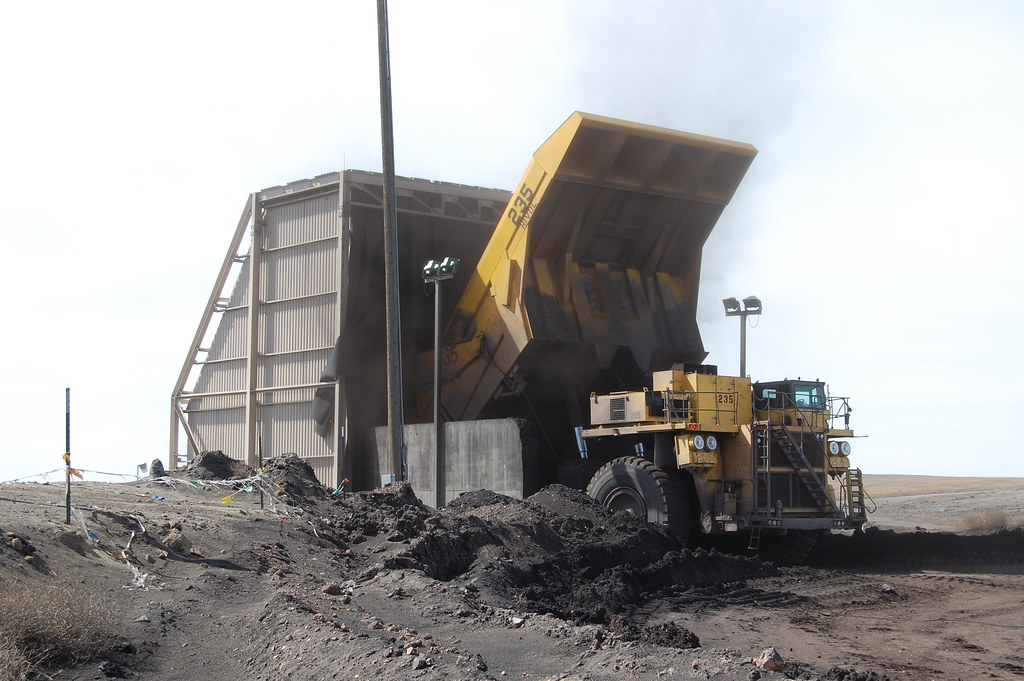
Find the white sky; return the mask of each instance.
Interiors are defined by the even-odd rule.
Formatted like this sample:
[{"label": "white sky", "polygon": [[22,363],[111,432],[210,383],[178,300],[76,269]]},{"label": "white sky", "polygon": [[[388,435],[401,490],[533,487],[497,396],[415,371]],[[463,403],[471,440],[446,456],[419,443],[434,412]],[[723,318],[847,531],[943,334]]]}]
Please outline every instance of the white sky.
[{"label": "white sky", "polygon": [[[760,153],[706,248],[699,319],[710,358],[725,374],[738,371],[738,320],[723,317],[721,298],[758,294],[766,311],[748,335],[748,372],[756,378],[821,377],[854,406],[855,461],[868,473],[1024,476],[1021,418],[1022,245],[1021,163],[1024,153],[1024,6],[1016,2],[822,2],[539,0],[480,2],[390,0],[397,171],[403,175],[502,188],[514,185],[533,151],[574,109],[752,143]],[[340,2],[18,3],[5,7],[0,33],[0,199],[3,203],[3,381],[0,402],[0,481],[59,468],[64,447],[64,388],[72,388],[72,457],[80,469],[126,473],[167,452],[170,394],[245,199],[251,191],[342,168],[380,169],[375,2]]]}]

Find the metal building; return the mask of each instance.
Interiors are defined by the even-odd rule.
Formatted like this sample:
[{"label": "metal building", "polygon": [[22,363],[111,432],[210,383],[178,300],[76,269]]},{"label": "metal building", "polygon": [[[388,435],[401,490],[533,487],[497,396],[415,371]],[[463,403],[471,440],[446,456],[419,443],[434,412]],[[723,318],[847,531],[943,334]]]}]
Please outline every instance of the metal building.
[{"label": "metal building", "polygon": [[[382,175],[363,171],[347,170],[264,190],[249,196],[171,396],[170,467],[175,469],[200,451],[217,450],[256,467],[261,459],[293,452],[308,461],[323,484],[335,486],[347,476],[359,487],[373,486],[380,478],[371,452],[373,427],[386,424],[384,295]],[[471,264],[479,258],[510,195],[505,191],[398,177],[397,186],[401,307],[407,421],[415,421],[416,359],[432,349],[433,302],[426,298],[420,272],[425,261],[450,255]],[[469,266],[457,274],[452,290],[464,289],[473,270]],[[447,320],[456,303],[449,299],[441,317]]]}]

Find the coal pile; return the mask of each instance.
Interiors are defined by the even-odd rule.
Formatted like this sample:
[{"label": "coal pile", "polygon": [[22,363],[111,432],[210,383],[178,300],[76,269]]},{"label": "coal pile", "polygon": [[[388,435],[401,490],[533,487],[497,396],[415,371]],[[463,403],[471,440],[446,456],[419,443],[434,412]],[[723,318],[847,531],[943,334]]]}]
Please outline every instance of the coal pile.
[{"label": "coal pile", "polygon": [[864,531],[846,535],[839,534],[822,536],[807,562],[813,566],[826,567],[855,564],[878,565],[900,565],[907,569],[962,564],[1019,564],[1024,558],[1024,527],[981,535],[968,535],[943,532],[898,532],[870,527]]},{"label": "coal pile", "polygon": [[192,458],[183,472],[184,477],[199,480],[221,480],[244,479],[252,476],[254,472],[252,468],[240,461],[231,458],[219,451],[204,451]]},{"label": "coal pile", "polygon": [[615,631],[617,636],[624,640],[681,649],[700,648],[700,642],[697,636],[688,630],[679,626],[673,622],[669,622],[653,626],[642,626],[633,618],[621,615],[616,615],[609,621],[609,628]]},{"label": "coal pile", "polygon": [[454,543],[463,556],[476,556],[459,578],[473,583],[491,602],[553,615],[579,623],[607,623],[612,616],[680,584],[698,586],[727,579],[733,580],[771,573],[775,568],[754,560],[701,551],[685,551],[668,531],[624,513],[612,513],[585,494],[559,485],[551,485],[522,502],[481,491],[465,495],[446,509],[442,525],[415,544],[410,552],[430,564],[429,557],[441,553],[434,548],[435,543]]},{"label": "coal pile", "polygon": [[319,483],[311,466],[296,454],[286,454],[266,461],[262,470],[274,487],[276,495],[286,497],[292,505],[298,507],[311,506],[323,501],[329,501],[332,493]]},{"label": "coal pile", "polygon": [[[265,471],[292,505],[311,507],[310,500],[316,504],[317,521],[312,522],[318,536],[344,548],[372,547],[361,565],[364,577],[388,570],[416,570],[433,579],[469,587],[480,600],[494,606],[553,615],[578,623],[608,624],[611,618],[658,594],[681,585],[699,586],[772,574],[776,568],[755,559],[723,555],[714,551],[685,551],[668,531],[624,513],[612,513],[583,493],[560,485],[550,485],[524,501],[483,490],[463,494],[441,511],[424,506],[407,483],[394,483],[378,490],[333,496],[304,474],[297,479],[297,462],[288,459],[269,463]],[[688,632],[645,633],[677,640],[678,648],[689,645]]]}]

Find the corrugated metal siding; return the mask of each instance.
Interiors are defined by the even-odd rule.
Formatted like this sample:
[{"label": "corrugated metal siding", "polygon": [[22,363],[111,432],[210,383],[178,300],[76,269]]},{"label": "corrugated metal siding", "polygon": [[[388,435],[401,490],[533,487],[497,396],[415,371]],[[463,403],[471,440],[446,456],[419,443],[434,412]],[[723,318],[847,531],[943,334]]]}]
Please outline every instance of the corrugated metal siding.
[{"label": "corrugated metal siding", "polygon": [[[205,393],[245,390],[246,372],[246,360],[242,358],[226,362],[204,365],[193,391],[195,393]],[[187,408],[187,412],[236,408],[244,406],[244,395],[225,395],[191,399]]]},{"label": "corrugated metal siding", "polygon": [[335,293],[337,289],[337,244],[335,239],[331,241],[319,241],[268,252],[263,255],[260,280],[262,301],[273,301],[317,294]]},{"label": "corrugated metal siding", "polygon": [[261,305],[260,324],[261,331],[259,353],[266,354],[289,352],[295,352],[332,346],[336,339],[334,314],[336,314],[335,295],[314,297]]},{"label": "corrugated metal siding", "polygon": [[221,320],[210,346],[210,350],[207,356],[207,361],[229,360],[244,357],[247,353],[247,342],[248,308],[232,308],[222,313]]},{"label": "corrugated metal siding", "polygon": [[247,259],[242,265],[234,286],[228,303],[228,307],[233,308],[248,305],[249,262]]},{"label": "corrugated metal siding", "polygon": [[[242,444],[245,440],[245,408],[226,409],[220,408],[215,410],[205,411],[189,411],[188,418],[203,450],[218,450],[231,457],[238,459],[242,458]],[[190,450],[189,459],[198,453]]]},{"label": "corrugated metal siding", "polygon": [[264,248],[271,249],[337,236],[338,191],[330,193],[318,195],[290,203],[274,206],[266,212],[264,220],[266,226],[264,244]]},{"label": "corrugated metal siding", "polygon": [[262,405],[259,410],[259,416],[263,425],[263,449],[265,457],[279,456],[288,453],[295,453],[312,466],[319,480],[325,484],[336,485],[335,458],[328,439],[318,437],[312,430],[310,408],[313,396],[313,390],[304,390],[300,396],[294,396],[298,401],[281,404]]},{"label": "corrugated metal siding", "polygon": [[[312,389],[273,390],[272,388],[317,383],[337,337],[338,244],[338,191],[331,192],[266,207],[262,217],[263,234],[258,253],[260,290],[257,326],[259,357],[257,361],[257,418],[262,424],[262,447],[265,458],[293,451],[308,460],[324,484],[335,484],[335,457],[330,440],[316,436],[312,426]],[[193,392],[247,391],[248,315],[250,258],[243,263],[215,332]],[[190,423],[203,448],[218,449],[235,458],[244,458],[246,394],[192,399],[187,406]]]},{"label": "corrugated metal siding", "polygon": [[[263,358],[258,369],[258,386],[281,386],[300,385],[318,382],[323,369],[329,358],[331,350],[326,349]],[[281,401],[280,398],[274,401]]]}]

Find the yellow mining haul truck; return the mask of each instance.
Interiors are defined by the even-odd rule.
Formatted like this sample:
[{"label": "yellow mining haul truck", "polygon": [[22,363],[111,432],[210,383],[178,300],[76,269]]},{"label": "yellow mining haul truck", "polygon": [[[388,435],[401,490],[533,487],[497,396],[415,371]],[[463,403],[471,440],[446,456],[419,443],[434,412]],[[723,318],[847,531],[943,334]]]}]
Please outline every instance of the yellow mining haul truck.
[{"label": "yellow mining haul truck", "polygon": [[860,528],[867,518],[861,471],[850,466],[849,404],[846,398],[830,397],[821,381],[789,380],[751,385],[749,378],[716,375],[706,367],[693,371],[678,369],[654,372],[652,390],[590,396],[591,428],[581,430],[580,450],[584,457],[595,451],[633,454],[610,459],[590,480],[587,492],[610,508],[631,512],[665,525],[685,542],[695,531],[707,534],[746,532],[749,548],[758,548],[763,529],[772,533],[768,548],[782,559],[794,561],[805,557],[819,531]]},{"label": "yellow mining haul truck", "polygon": [[[822,383],[782,381],[752,388],[747,378],[717,376],[715,368],[701,366],[707,355],[695,320],[703,245],[758,152],[746,144],[576,112],[535,153],[477,263],[441,338],[441,412],[445,419],[459,421],[493,417],[522,417],[537,425],[540,435],[539,483],[558,481],[586,489],[609,506],[626,509],[668,525],[684,539],[696,529],[709,533],[748,531],[756,544],[763,529],[779,534],[858,526],[864,519],[859,473],[850,469],[841,440],[851,432],[831,429],[832,417]],[[420,415],[429,414],[431,354],[420,359]],[[592,427],[581,431],[589,401]],[[654,374],[652,389],[627,393],[648,384]],[[815,400],[800,401],[808,390]]]}]

